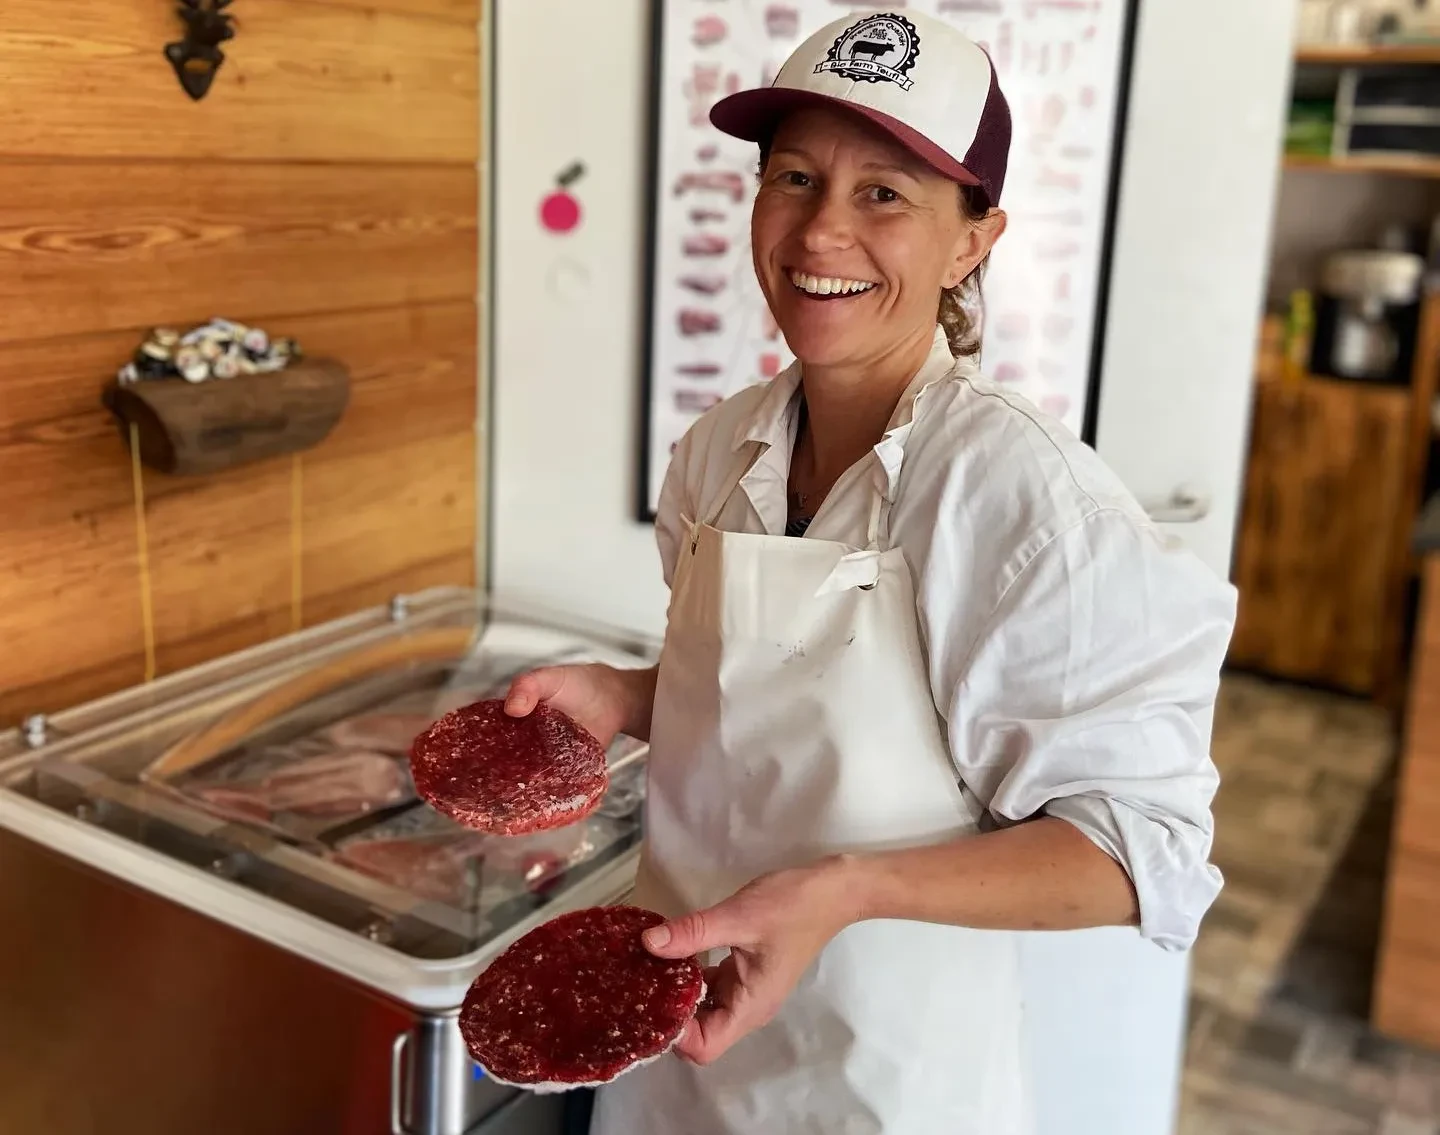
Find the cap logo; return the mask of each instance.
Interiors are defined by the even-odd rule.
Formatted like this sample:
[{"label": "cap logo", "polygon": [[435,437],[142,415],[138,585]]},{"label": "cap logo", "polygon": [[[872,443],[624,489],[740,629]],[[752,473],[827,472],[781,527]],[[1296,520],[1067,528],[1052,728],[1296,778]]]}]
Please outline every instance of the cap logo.
[{"label": "cap logo", "polygon": [[919,37],[914,25],[902,16],[887,13],[867,17],[854,24],[837,38],[827,52],[827,58],[815,66],[814,74],[829,72],[857,81],[891,82],[908,91],[914,83],[908,74],[919,55]]}]

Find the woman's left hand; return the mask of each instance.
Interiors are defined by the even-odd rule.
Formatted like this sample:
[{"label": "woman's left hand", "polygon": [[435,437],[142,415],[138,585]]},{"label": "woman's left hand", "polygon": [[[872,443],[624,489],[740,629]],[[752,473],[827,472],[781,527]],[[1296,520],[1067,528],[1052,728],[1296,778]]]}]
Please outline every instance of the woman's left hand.
[{"label": "woman's left hand", "polygon": [[676,1049],[681,1056],[697,1064],[710,1064],[746,1035],[770,1021],[827,942],[858,917],[844,859],[837,859],[762,876],[719,904],[652,928],[643,938],[648,949],[659,957],[678,958],[726,947],[732,952],[717,966],[706,971],[707,999],[695,1019],[689,1024]]}]

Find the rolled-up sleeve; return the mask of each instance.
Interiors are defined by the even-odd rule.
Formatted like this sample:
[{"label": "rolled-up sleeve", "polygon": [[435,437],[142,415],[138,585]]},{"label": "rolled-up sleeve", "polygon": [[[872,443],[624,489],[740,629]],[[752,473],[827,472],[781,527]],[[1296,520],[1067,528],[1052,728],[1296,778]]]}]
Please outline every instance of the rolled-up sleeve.
[{"label": "rolled-up sleeve", "polygon": [[1141,934],[1166,949],[1186,949],[1223,884],[1209,860],[1214,831],[1211,804],[1219,781],[1209,750],[1219,675],[1235,620],[1235,590],[1195,557],[1152,527],[1118,509],[1099,509],[1047,541],[1020,567],[977,637],[950,644],[959,657],[946,658],[947,629],[934,623],[945,605],[929,603],[928,639],[940,648],[936,678],[945,675],[947,736],[961,779],[1001,824],[1020,821],[1043,812],[1071,823],[1125,868],[1138,894]]}]

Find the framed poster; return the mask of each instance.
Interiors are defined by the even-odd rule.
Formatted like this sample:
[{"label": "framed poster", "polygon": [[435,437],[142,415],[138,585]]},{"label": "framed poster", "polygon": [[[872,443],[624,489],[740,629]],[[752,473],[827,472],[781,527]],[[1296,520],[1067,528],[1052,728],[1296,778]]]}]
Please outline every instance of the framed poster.
[{"label": "framed poster", "polygon": [[[1002,206],[1010,216],[1007,231],[995,249],[984,282],[985,312],[981,366],[989,377],[1014,389],[1087,440],[1093,436],[1111,240],[1136,0],[910,0],[897,8],[923,11],[955,24],[989,51],[1012,109],[1014,133]],[[790,52],[814,31],[853,10],[857,16],[879,5],[831,0],[654,0],[654,80],[639,514],[652,521],[671,452],[702,412],[747,385],[768,380],[793,361],[763,299],[750,262],[749,223],[758,170],[756,146],[723,135],[708,123],[709,107],[728,93],[770,83]]]}]

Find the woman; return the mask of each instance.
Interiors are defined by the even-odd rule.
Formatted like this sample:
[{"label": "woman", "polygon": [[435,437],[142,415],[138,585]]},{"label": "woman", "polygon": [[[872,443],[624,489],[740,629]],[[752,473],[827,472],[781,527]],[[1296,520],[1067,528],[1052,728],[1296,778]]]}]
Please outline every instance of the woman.
[{"label": "woman", "polygon": [[607,741],[619,730],[652,741],[646,837],[634,901],[671,919],[646,939],[659,956],[728,951],[709,972],[709,998],[677,1052],[600,1090],[593,1130],[608,1135],[826,1132],[1001,1135],[1030,1130],[1044,1078],[1028,1067],[1022,946],[1030,932],[1125,926],[1153,952],[1186,948],[1220,884],[1208,858],[1216,774],[1208,754],[1210,715],[1234,613],[1232,589],[1159,534],[1100,460],[1054,422],[980,377],[966,300],[1006,222],[999,205],[1010,139],[1010,115],[985,52],[938,20],[879,13],[836,21],[798,49],[771,87],[722,100],[711,115],[720,130],[760,144],[761,180],[751,222],[755,273],[798,364],[770,383],[741,392],[700,419],[676,450],[659,507],[658,540],[672,603],[660,666],[640,673],[585,666],[540,670],[514,682],[507,708],[522,716],[546,698]]}]

